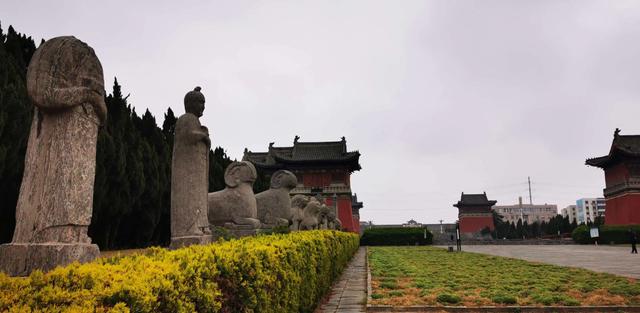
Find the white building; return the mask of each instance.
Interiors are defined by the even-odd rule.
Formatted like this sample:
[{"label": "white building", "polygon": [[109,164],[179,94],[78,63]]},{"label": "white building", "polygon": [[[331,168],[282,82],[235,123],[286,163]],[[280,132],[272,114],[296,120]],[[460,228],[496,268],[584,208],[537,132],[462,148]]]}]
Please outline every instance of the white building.
[{"label": "white building", "polygon": [[519,219],[530,224],[536,222],[540,223],[544,221],[547,222],[558,214],[557,205],[553,204],[536,205],[534,204],[523,204],[521,196],[519,198],[519,203],[514,205],[494,206],[491,208],[503,217],[503,221],[511,223],[517,223]]},{"label": "white building", "polygon": [[574,220],[577,220],[577,206],[575,205],[569,205],[561,210],[563,217],[568,217],[570,223],[573,223]]},{"label": "white building", "polygon": [[577,200],[575,205],[576,209],[575,219],[578,224],[588,223],[594,221],[596,216],[604,216],[605,212],[605,198],[582,198]]}]

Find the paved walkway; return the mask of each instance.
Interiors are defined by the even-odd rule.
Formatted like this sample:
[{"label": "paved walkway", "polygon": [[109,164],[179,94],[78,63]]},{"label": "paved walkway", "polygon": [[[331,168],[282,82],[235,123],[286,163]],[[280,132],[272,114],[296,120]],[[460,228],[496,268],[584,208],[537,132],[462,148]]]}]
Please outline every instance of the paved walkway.
[{"label": "paved walkway", "polygon": [[366,248],[360,247],[337,282],[335,282],[332,288],[329,300],[321,306],[317,312],[324,313],[354,313],[365,312],[366,298],[366,278],[367,274],[366,269]]},{"label": "paved walkway", "polygon": [[599,272],[603,272],[640,279],[640,254],[630,254],[631,248],[626,246],[564,245],[477,245],[470,245],[466,246],[463,244],[462,251],[475,252],[521,259],[529,261],[534,261],[564,266],[579,267]]}]

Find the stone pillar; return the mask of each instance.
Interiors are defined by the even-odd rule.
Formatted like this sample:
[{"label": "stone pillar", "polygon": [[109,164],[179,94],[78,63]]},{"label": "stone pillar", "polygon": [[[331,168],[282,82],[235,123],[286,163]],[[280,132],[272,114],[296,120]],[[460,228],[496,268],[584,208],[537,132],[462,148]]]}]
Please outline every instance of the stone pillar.
[{"label": "stone pillar", "polygon": [[98,126],[106,119],[106,106],[104,102],[104,84],[102,67],[92,48],[80,40],[69,36],[50,39],[41,45],[34,54],[28,68],[27,79],[28,94],[35,107],[27,148],[23,178],[16,210],[16,225],[12,243],[0,245],[0,270],[14,276],[24,276],[37,269],[45,271],[76,261],[83,262],[91,261],[99,255],[98,245],[92,244],[87,234],[92,214],[97,136]]},{"label": "stone pillar", "polygon": [[171,203],[171,243],[170,248],[178,248],[194,244],[205,244],[211,242],[211,234],[207,217],[208,205],[208,158],[210,147],[210,140],[208,129],[200,124],[199,118],[203,115],[205,100],[200,87],[196,87],[193,91],[188,92],[184,98],[185,112],[176,122],[172,162]]}]

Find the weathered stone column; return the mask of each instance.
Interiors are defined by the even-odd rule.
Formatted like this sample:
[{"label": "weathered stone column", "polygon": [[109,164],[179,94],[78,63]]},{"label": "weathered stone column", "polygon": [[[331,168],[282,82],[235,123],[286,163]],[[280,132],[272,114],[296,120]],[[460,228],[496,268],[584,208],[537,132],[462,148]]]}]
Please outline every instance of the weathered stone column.
[{"label": "weathered stone column", "polygon": [[199,118],[203,115],[205,99],[199,86],[185,95],[184,102],[186,113],[179,117],[176,123],[172,162],[171,201],[171,248],[178,248],[194,244],[203,244],[211,242],[211,234],[207,217],[208,195],[208,158],[210,146],[210,140],[207,128],[201,125]]},{"label": "weathered stone column", "polygon": [[99,256],[98,246],[92,243],[87,234],[92,214],[97,136],[98,127],[106,117],[106,106],[104,102],[104,83],[102,67],[92,48],[76,38],[69,36],[50,39],[41,45],[34,54],[28,68],[27,79],[28,94],[35,107],[27,148],[23,178],[16,210],[16,225],[12,243],[0,245],[0,270],[15,276],[27,275],[35,269],[47,271],[59,265],[65,265],[74,261],[87,262]]}]

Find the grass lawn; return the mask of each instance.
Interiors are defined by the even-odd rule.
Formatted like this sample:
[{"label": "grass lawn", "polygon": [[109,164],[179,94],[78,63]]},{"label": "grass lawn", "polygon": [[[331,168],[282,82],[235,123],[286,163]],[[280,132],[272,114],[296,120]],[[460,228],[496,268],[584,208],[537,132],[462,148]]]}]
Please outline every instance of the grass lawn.
[{"label": "grass lawn", "polygon": [[372,304],[385,305],[444,305],[487,306],[513,305],[542,306],[567,305],[571,306],[588,305],[640,305],[640,284],[635,279],[578,269],[473,253],[448,253],[444,249],[420,246],[413,247],[369,247],[369,262],[372,278]]}]

